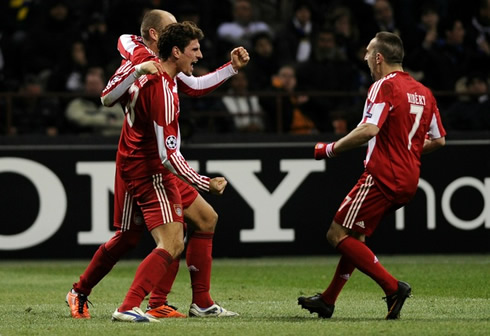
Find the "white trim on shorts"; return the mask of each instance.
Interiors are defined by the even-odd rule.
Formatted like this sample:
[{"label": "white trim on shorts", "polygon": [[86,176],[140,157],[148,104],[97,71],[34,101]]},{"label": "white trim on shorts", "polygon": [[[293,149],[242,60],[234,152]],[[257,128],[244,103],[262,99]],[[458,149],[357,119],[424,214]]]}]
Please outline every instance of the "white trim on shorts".
[{"label": "white trim on shorts", "polygon": [[156,174],[152,176],[153,180],[153,186],[156,194],[158,198],[160,204],[160,208],[162,213],[163,223],[167,223],[174,222],[173,214],[170,203],[167,196],[164,185],[162,182],[162,173]]},{"label": "white trim on shorts", "polygon": [[128,231],[130,228],[132,220],[133,200],[133,196],[127,192],[125,192],[124,203],[123,207],[122,220],[121,227],[121,231]]},{"label": "white trim on shorts", "polygon": [[356,221],[357,215],[369,191],[374,184],[374,180],[370,174],[366,177],[366,180],[363,185],[361,185],[353,201],[350,206],[343,223],[342,222],[342,226],[351,229]]}]

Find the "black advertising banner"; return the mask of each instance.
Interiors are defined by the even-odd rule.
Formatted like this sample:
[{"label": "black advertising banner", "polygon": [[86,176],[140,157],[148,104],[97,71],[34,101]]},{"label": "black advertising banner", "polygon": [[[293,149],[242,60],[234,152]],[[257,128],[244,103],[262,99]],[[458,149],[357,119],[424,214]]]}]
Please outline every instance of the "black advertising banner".
[{"label": "black advertising banner", "polygon": [[[329,254],[337,253],[326,243],[325,234],[337,208],[362,172],[365,148],[359,148],[329,161],[316,161],[312,159],[313,143],[255,143],[251,144],[212,144],[183,146],[182,153],[195,169],[209,176],[225,176],[230,183],[223,196],[203,195],[220,215],[214,241],[214,257],[239,257]],[[56,144],[48,145],[21,144],[17,145],[0,145],[1,222],[0,229],[0,259],[90,258],[97,247],[112,236],[113,188],[116,145]],[[439,253],[490,253],[490,141],[485,140],[450,142],[441,150],[423,157],[419,190],[411,203],[386,218],[367,242],[378,254]],[[142,258],[155,245],[147,233],[138,247],[128,257]]]}]

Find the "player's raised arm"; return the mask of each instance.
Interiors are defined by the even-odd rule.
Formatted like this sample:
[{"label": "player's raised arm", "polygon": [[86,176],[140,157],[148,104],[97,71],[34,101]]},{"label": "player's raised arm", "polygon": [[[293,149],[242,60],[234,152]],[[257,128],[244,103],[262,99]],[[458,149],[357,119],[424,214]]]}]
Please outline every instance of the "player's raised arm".
[{"label": "player's raised arm", "polygon": [[187,76],[181,72],[177,75],[179,90],[190,96],[197,97],[208,94],[221,85],[228,79],[237,73],[239,69],[245,67],[248,63],[250,59],[248,52],[244,47],[237,47],[230,52],[230,61],[214,71],[205,75],[197,77],[191,76]]}]

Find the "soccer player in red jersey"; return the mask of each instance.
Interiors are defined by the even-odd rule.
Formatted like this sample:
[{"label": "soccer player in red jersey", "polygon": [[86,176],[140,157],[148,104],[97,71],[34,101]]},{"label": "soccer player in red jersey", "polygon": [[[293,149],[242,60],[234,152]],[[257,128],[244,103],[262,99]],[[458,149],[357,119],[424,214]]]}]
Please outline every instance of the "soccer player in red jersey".
[{"label": "soccer player in red jersey", "polygon": [[167,276],[167,270],[184,249],[183,230],[185,203],[191,200],[189,194],[181,193],[180,181],[184,181],[198,190],[222,195],[227,183],[223,177],[210,178],[199,174],[190,167],[180,151],[180,135],[178,119],[180,113],[176,77],[178,73],[191,74],[195,63],[202,58],[199,41],[203,36],[202,31],[190,22],[171,24],[162,32],[158,43],[159,55],[164,73],[155,75],[144,75],[130,89],[131,96],[126,106],[126,119],[121,133],[116,160],[115,205],[115,226],[123,230],[127,224],[131,223],[132,212],[135,206],[140,209],[145,223],[157,246],[142,262],[138,268],[133,282],[122,304],[112,315],[113,320],[136,322],[159,322],[154,317],[141,311],[140,305],[144,298],[163,277]]},{"label": "soccer player in red jersey", "polygon": [[347,135],[336,142],[330,143],[317,143],[314,152],[315,159],[332,158],[346,151],[367,143],[368,145],[364,171],[357,183],[345,198],[335,215],[327,234],[327,240],[341,255],[335,274],[328,288],[322,293],[314,296],[297,298],[299,305],[322,318],[331,318],[336,300],[344,285],[356,268],[376,281],[385,293],[388,307],[387,319],[399,319],[401,309],[406,299],[411,293],[410,285],[393,277],[381,264],[375,255],[365,244],[365,237],[371,235],[382,218],[387,214],[407,204],[416,192],[420,174],[421,155],[444,146],[446,133],[443,127],[436,102],[430,90],[416,81],[407,73],[403,71],[402,62],[404,54],[402,41],[397,35],[386,32],[380,32],[372,39],[367,47],[365,57],[375,83],[370,87],[364,108],[362,120],[356,128]]},{"label": "soccer player in red jersey", "polygon": [[[124,103],[128,98],[127,90],[139,77],[145,74],[154,74],[163,72],[159,64],[157,54],[158,54],[157,43],[160,32],[169,24],[177,22],[175,18],[171,13],[161,10],[151,10],[144,16],[141,26],[141,36],[125,34],[120,36],[118,42],[118,50],[123,58],[121,65],[116,71],[109,81],[101,96],[101,101],[106,106],[111,106],[118,102]],[[180,73],[177,76],[178,89],[187,95],[195,97],[203,96],[217,88],[229,78],[237,73],[237,71],[248,63],[248,54],[243,47],[239,47],[232,50],[231,55],[231,61],[212,72],[203,76],[197,77]]]},{"label": "soccer player in red jersey", "polygon": [[[191,316],[236,316],[236,313],[229,311],[214,303],[209,293],[212,263],[212,241],[218,216],[214,210],[195,189],[177,178],[176,182],[183,199],[183,212],[185,220],[196,229],[188,239],[186,258],[190,272],[193,294],[191,308],[189,312]],[[128,91],[132,84],[147,80],[145,74],[157,74],[161,75],[165,72],[156,55],[158,51],[157,39],[164,27],[176,21],[172,14],[159,10],[152,10],[145,15],[141,27],[143,38],[124,34],[119,40],[119,50],[125,58],[102,94],[102,100],[105,105],[111,105],[120,102],[128,112],[132,105],[126,105],[134,95],[134,90]],[[125,215],[125,224],[117,231],[112,239],[100,246],[78,282],[74,283],[66,299],[74,318],[90,318],[87,301],[92,289],[113,267],[122,256],[139,242],[143,227],[143,216],[135,204],[132,213]],[[189,73],[177,73],[176,78],[177,87],[188,94],[196,96],[206,94],[218,86],[249,62],[248,52],[243,48],[235,48],[231,53],[231,61],[211,74],[195,78]],[[186,316],[167,304],[167,296],[171,289],[179,268],[179,259],[174,257],[174,261],[167,270],[167,277],[163,277],[153,291],[149,301],[147,313],[157,318]]]}]

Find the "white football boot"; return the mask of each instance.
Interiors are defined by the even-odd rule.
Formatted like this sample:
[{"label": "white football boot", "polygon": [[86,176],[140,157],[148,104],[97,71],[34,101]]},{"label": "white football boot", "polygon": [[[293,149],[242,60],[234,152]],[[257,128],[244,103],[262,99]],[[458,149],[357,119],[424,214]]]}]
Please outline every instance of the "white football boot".
[{"label": "white football boot", "polygon": [[189,313],[189,317],[226,317],[239,316],[239,314],[235,312],[229,311],[217,304],[216,303],[209,307],[205,309],[201,308],[194,303],[193,303],[190,308]]},{"label": "white football boot", "polygon": [[160,321],[159,320],[147,315],[138,307],[133,307],[133,309],[131,310],[120,312],[116,309],[114,313],[112,315],[112,320],[114,321],[133,322],[155,322],[159,323]]}]

